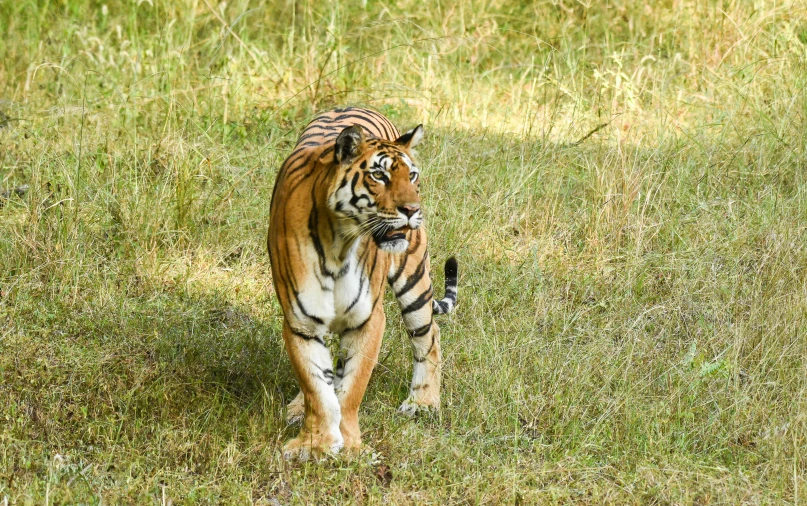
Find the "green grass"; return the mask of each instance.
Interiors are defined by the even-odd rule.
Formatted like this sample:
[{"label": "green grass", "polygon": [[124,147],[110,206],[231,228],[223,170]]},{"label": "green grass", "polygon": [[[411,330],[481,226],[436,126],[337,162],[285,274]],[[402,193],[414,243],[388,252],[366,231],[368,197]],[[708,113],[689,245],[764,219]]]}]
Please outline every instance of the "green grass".
[{"label": "green grass", "polygon": [[[0,504],[118,503],[395,504],[802,504],[807,496],[807,6],[788,1],[528,2],[464,0],[424,6],[424,2],[229,2],[208,0],[76,2],[19,0],[0,3],[0,188],[0,286]],[[407,393],[411,364],[407,339],[393,299],[387,299],[388,331],[361,413],[364,438],[377,455],[293,465],[282,462],[280,448],[297,431],[283,422],[283,407],[297,392],[280,336],[281,313],[272,289],[265,237],[274,174],[304,125],[316,112],[337,104],[366,104],[384,111],[402,129],[424,122],[429,133],[420,153],[434,264],[455,253],[460,261],[460,306],[441,321],[444,355],[443,412],[409,420],[394,412]]]}]

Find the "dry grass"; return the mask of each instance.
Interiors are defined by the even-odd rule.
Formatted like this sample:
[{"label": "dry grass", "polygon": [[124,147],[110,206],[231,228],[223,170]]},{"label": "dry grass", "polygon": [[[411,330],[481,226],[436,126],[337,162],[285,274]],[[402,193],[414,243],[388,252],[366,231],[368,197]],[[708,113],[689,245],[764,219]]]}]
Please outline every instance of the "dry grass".
[{"label": "dry grass", "polygon": [[[0,503],[374,503],[799,504],[807,498],[807,180],[805,173],[807,130],[807,8],[802,2],[714,1],[543,3],[465,0],[448,5],[291,1],[277,5],[206,0],[81,2],[22,0],[0,3]],[[408,420],[394,413],[406,393],[411,358],[394,302],[388,301],[388,335],[362,411],[365,438],[377,454],[358,459],[289,466],[281,461],[279,448],[295,431],[283,423],[282,407],[297,392],[279,335],[280,313],[272,292],[264,240],[273,175],[306,121],[318,110],[344,103],[376,106],[403,128],[424,121],[430,134],[421,152],[433,259],[457,253],[461,264],[460,309],[442,322],[445,355],[444,410],[439,416]]]}]

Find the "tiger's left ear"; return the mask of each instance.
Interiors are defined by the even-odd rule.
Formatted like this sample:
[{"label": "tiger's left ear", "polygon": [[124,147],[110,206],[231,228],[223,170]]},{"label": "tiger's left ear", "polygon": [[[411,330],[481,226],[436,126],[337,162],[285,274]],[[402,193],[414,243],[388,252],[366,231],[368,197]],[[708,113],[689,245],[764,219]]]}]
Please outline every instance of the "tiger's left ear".
[{"label": "tiger's left ear", "polygon": [[408,149],[412,149],[418,145],[422,139],[424,135],[424,129],[422,124],[409,131],[400,136],[395,142],[395,143],[403,146]]},{"label": "tiger's left ear", "polygon": [[365,136],[361,127],[357,125],[353,125],[342,130],[335,142],[335,163],[342,165],[351,163],[363,154],[365,147]]}]

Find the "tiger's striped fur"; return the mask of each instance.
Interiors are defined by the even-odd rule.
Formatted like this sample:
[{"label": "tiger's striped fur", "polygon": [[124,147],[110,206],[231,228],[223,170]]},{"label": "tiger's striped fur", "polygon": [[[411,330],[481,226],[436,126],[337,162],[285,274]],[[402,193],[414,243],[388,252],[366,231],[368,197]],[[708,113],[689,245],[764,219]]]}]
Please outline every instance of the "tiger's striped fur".
[{"label": "tiger's striped fur", "polygon": [[[414,367],[410,393],[399,410],[410,415],[420,409],[440,409],[440,330],[432,316],[453,310],[457,294],[457,262],[452,258],[446,262],[446,290],[444,299],[435,300],[431,283],[429,259],[419,195],[420,171],[413,160],[413,149],[423,136],[422,125],[402,135],[388,119],[371,109],[345,108],[322,113],[304,129],[295,148],[279,170],[272,199],[268,243],[275,289],[284,313],[283,339],[302,392],[289,406],[289,419],[303,419],[299,435],[284,446],[285,458],[306,458],[313,452],[334,452],[344,448],[357,449],[361,443],[357,412],[377,359],[386,322],[383,307],[383,289],[389,282],[399,303],[413,349]],[[339,351],[335,367],[325,340],[331,334],[340,334]]]}]

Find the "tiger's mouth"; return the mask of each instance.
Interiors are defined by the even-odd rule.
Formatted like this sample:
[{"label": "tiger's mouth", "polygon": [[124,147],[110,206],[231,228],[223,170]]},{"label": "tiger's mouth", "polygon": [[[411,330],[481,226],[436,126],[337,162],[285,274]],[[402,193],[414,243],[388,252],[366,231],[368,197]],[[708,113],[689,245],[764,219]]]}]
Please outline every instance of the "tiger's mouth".
[{"label": "tiger's mouth", "polygon": [[406,234],[411,228],[407,225],[398,228],[386,227],[382,228],[373,234],[373,238],[379,246],[398,240],[406,240]]}]

